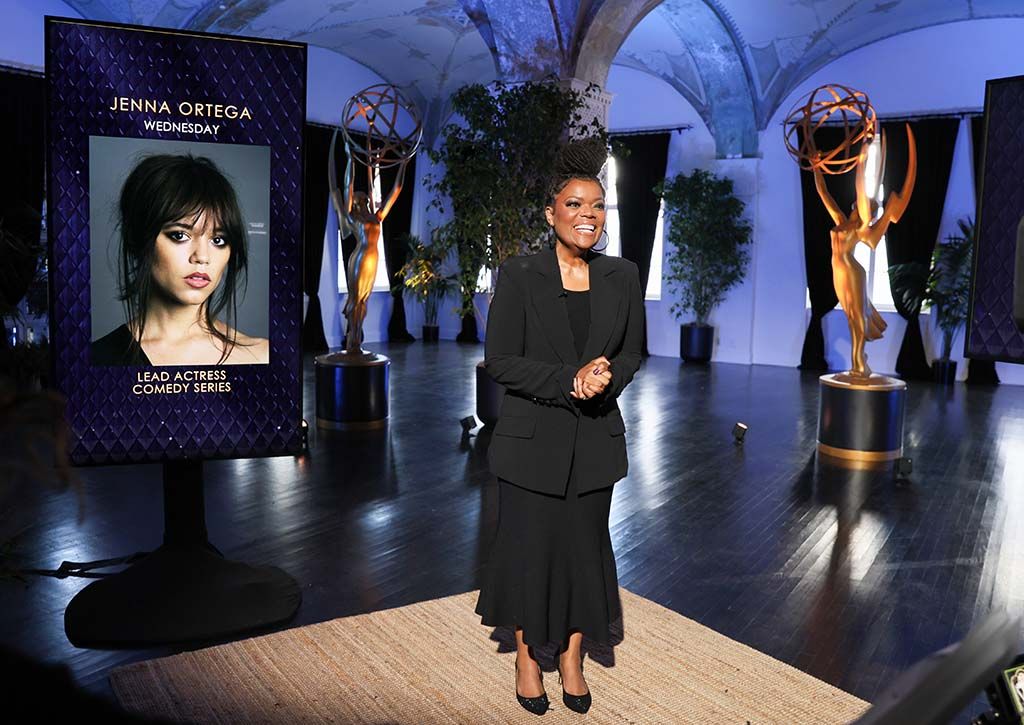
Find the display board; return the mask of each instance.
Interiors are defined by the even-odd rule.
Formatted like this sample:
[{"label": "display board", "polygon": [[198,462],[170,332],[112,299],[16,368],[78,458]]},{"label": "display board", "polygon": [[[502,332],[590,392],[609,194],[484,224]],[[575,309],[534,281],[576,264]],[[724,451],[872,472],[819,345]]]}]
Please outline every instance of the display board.
[{"label": "display board", "polygon": [[1024,117],[1020,112],[1024,99],[1024,76],[987,81],[986,85],[984,151],[970,301],[965,348],[966,357],[1018,363],[1024,362]]},{"label": "display board", "polygon": [[305,118],[306,45],[47,17],[46,21],[47,137],[47,197],[54,384],[66,395],[73,464],[95,464],[277,455],[299,452],[302,445],[301,379],[302,137]]}]

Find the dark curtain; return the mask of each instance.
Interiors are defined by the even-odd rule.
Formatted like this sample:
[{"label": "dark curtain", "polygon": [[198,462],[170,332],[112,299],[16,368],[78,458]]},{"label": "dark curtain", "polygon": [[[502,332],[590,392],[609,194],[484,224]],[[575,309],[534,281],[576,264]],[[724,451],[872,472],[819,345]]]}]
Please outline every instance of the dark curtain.
[{"label": "dark curtain", "polygon": [[[670,137],[669,132],[660,133],[613,136],[618,146],[624,148],[626,153],[616,158],[617,194],[621,244],[621,256],[638,264],[642,292],[646,295],[655,235],[661,199],[652,189],[665,179],[668,148]],[[647,333],[645,328],[642,351],[643,355],[647,355]]]},{"label": "dark curtain", "polygon": [[[406,171],[403,189],[383,224],[383,242],[386,256],[388,276],[392,286],[393,307],[388,327],[388,339],[392,342],[409,342],[416,339],[408,332],[401,284],[403,279],[397,274],[405,262],[407,254],[407,245],[404,238],[410,231],[416,175],[415,156],[409,163]],[[387,194],[397,177],[398,167],[393,167],[381,171],[381,182],[382,194]]]},{"label": "dark curtain", "polygon": [[[984,116],[975,116],[970,119],[974,177],[974,187],[976,202],[975,222],[978,222],[978,212],[981,208],[980,192],[983,172],[985,120]],[[967,363],[968,367],[968,374],[965,382],[969,384],[984,384],[991,385],[1000,383],[993,360],[969,359]]]},{"label": "dark curtain", "polygon": [[[910,202],[901,220],[887,229],[886,242],[889,268],[898,270],[923,269],[923,274],[912,275],[913,282],[905,285],[898,280],[909,280],[907,275],[890,274],[890,283],[894,297],[912,301],[895,307],[908,322],[896,364],[896,373],[904,379],[931,380],[932,375],[924,350],[919,321],[923,289],[939,230],[948,184],[959,123],[958,118],[936,118],[911,121],[910,125],[916,141],[918,166],[916,181]],[[886,167],[883,175],[886,200],[891,192],[901,189],[907,172],[908,144],[905,122],[882,123],[887,142]]]},{"label": "dark curtain", "polygon": [[333,128],[307,124],[305,128],[304,151],[304,291],[309,298],[302,333],[302,345],[306,352],[320,353],[328,349],[323,325],[321,304],[318,294],[324,249],[324,239],[329,200],[328,167],[329,149]]},{"label": "dark curtain", "polygon": [[[826,359],[822,320],[838,303],[832,276],[830,231],[835,225],[815,188],[814,174],[808,171],[801,171],[801,191],[803,208],[805,264],[807,282],[811,305],[811,316],[803,345],[799,368],[803,370],[828,371],[829,367]],[[855,199],[854,174],[850,172],[842,175],[825,175],[826,188],[841,209],[850,209]],[[818,147],[824,149],[835,148],[844,138],[843,129],[824,127],[815,132],[815,139]]]},{"label": "dark curtain", "polygon": [[[7,305],[13,306],[21,301],[33,280],[41,258],[37,248],[40,238],[44,190],[45,157],[44,118],[45,80],[40,76],[0,70],[0,97],[17,100],[6,105],[8,110],[0,114],[0,138],[7,139],[5,154],[6,173],[0,175],[0,228],[20,242],[16,249],[4,245],[5,258],[0,266],[0,290]],[[0,345],[6,345],[6,335],[1,335]]]}]

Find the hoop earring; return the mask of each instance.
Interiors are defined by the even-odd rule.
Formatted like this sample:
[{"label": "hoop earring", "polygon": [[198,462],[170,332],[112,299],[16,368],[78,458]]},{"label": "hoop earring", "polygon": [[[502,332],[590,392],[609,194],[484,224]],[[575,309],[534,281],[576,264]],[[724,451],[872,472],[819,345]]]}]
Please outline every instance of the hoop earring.
[{"label": "hoop earring", "polygon": [[610,242],[610,238],[607,232],[607,228],[603,228],[602,233],[604,240],[604,245],[599,248],[598,249],[596,245],[592,250],[599,253],[603,253],[608,246]]}]

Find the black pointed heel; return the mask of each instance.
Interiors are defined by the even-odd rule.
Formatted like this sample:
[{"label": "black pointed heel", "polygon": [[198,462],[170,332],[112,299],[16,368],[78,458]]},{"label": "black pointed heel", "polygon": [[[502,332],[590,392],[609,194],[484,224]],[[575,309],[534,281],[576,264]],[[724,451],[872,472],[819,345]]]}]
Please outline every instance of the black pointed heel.
[{"label": "black pointed heel", "polygon": [[[563,695],[562,699],[565,706],[576,713],[583,714],[587,713],[592,704],[592,697],[590,691],[583,695],[575,695],[571,694],[566,691],[562,682],[562,677],[559,665],[558,669],[559,673],[559,683],[562,687]],[[583,668],[583,664],[581,659],[580,670],[582,674]]]},{"label": "black pointed heel", "polygon": [[[516,686],[516,698],[520,705],[526,710],[535,715],[542,715],[550,708],[550,704],[546,692],[537,697],[526,697],[519,694],[517,683]],[[516,662],[515,671],[516,669],[516,680],[518,675],[518,662]]]}]

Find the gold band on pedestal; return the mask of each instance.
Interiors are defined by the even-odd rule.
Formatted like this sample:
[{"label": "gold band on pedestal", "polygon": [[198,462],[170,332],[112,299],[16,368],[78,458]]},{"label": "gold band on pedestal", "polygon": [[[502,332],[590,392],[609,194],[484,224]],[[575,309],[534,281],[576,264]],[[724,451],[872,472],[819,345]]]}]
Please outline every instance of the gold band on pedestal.
[{"label": "gold band on pedestal", "polygon": [[904,389],[908,386],[905,381],[899,379],[873,373],[868,377],[853,376],[846,373],[835,373],[820,376],[820,382],[831,387],[849,390],[888,391]]},{"label": "gold band on pedestal", "polygon": [[831,446],[818,442],[818,452],[835,458],[839,458],[850,461],[859,461],[869,463],[876,463],[896,460],[902,456],[902,447],[888,451],[864,451],[840,448]]}]

